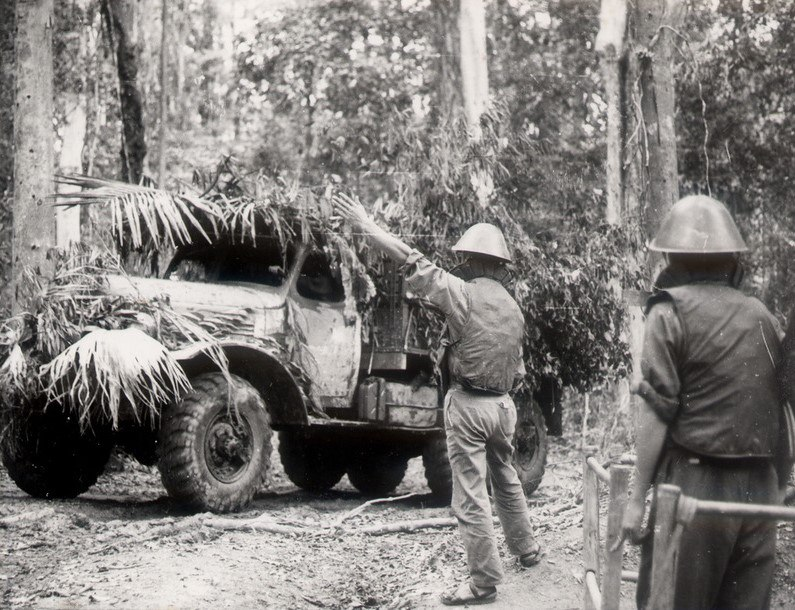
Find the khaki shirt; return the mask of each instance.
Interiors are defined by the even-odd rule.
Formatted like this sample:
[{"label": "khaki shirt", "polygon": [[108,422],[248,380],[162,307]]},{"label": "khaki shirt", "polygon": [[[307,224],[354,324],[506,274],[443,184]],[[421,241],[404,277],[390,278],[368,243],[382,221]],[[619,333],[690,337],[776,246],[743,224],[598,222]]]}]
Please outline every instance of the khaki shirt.
[{"label": "khaki shirt", "polygon": [[[427,259],[423,254],[416,250],[412,250],[403,265],[405,272],[407,292],[406,296],[411,299],[434,308],[443,314],[451,335],[458,336],[462,333],[469,317],[471,305],[471,300],[466,281],[440,268]],[[526,371],[519,346],[520,353],[519,364],[516,374],[517,379],[525,376]]]}]

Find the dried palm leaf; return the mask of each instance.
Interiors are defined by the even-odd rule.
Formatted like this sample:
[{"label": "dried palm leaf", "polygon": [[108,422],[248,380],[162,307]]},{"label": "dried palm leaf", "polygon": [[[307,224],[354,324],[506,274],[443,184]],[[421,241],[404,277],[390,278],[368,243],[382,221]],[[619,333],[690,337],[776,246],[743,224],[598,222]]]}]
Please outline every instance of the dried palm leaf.
[{"label": "dried palm leaf", "polygon": [[151,187],[78,175],[61,175],[55,177],[58,183],[82,188],[79,192],[60,193],[51,197],[57,206],[65,206],[101,204],[110,207],[113,231],[122,246],[127,234],[133,248],[141,248],[150,241],[153,248],[170,247],[192,243],[199,238],[212,243],[210,234],[215,232],[222,218],[222,211],[216,202],[205,200],[197,195],[186,192],[175,193]]},{"label": "dried palm leaf", "polygon": [[88,426],[97,416],[97,409],[117,429],[122,404],[128,405],[137,421],[151,415],[150,421],[155,421],[162,407],[178,400],[191,387],[185,373],[162,344],[134,327],[122,330],[95,330],[86,335],[42,367],[39,374],[44,383],[48,402],[59,402],[74,411],[81,426]]}]

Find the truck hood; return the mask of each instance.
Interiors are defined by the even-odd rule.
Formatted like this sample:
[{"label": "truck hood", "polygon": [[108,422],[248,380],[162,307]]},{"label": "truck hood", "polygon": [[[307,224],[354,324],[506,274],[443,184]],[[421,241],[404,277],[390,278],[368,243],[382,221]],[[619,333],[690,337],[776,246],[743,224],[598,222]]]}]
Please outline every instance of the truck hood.
[{"label": "truck hood", "polygon": [[107,275],[109,294],[126,296],[139,295],[144,298],[168,297],[171,304],[176,310],[210,310],[215,311],[227,309],[239,310],[246,309],[257,311],[264,309],[278,309],[285,305],[286,297],[285,292],[274,288],[237,283],[220,284],[135,277],[116,275]]},{"label": "truck hood", "polygon": [[285,334],[286,316],[286,292],[270,287],[236,283],[220,284],[141,278],[117,275],[107,276],[109,295],[131,296],[149,299],[165,297],[175,311],[188,315],[218,339],[243,338],[247,340],[277,338]]}]

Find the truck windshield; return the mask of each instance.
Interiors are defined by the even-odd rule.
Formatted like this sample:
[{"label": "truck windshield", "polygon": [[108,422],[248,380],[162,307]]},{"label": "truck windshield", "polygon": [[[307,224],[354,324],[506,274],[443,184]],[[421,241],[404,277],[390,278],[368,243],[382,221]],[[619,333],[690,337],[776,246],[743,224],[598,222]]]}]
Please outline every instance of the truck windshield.
[{"label": "truck windshield", "polygon": [[294,258],[293,248],[288,248],[286,255],[276,240],[263,240],[254,245],[233,245],[185,249],[177,253],[165,274],[165,278],[177,281],[208,282],[244,282],[279,287],[285,282]]}]

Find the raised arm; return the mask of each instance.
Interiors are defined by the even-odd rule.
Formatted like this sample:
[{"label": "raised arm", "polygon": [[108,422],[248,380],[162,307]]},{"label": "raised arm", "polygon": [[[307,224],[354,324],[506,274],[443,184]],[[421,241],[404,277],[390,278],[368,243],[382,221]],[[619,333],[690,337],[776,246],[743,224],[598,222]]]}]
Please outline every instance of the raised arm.
[{"label": "raised arm", "polygon": [[400,264],[405,262],[412,249],[400,239],[382,228],[371,218],[359,201],[347,195],[339,194],[334,197],[333,202],[334,208],[343,218],[349,222],[374,246],[396,262]]}]

